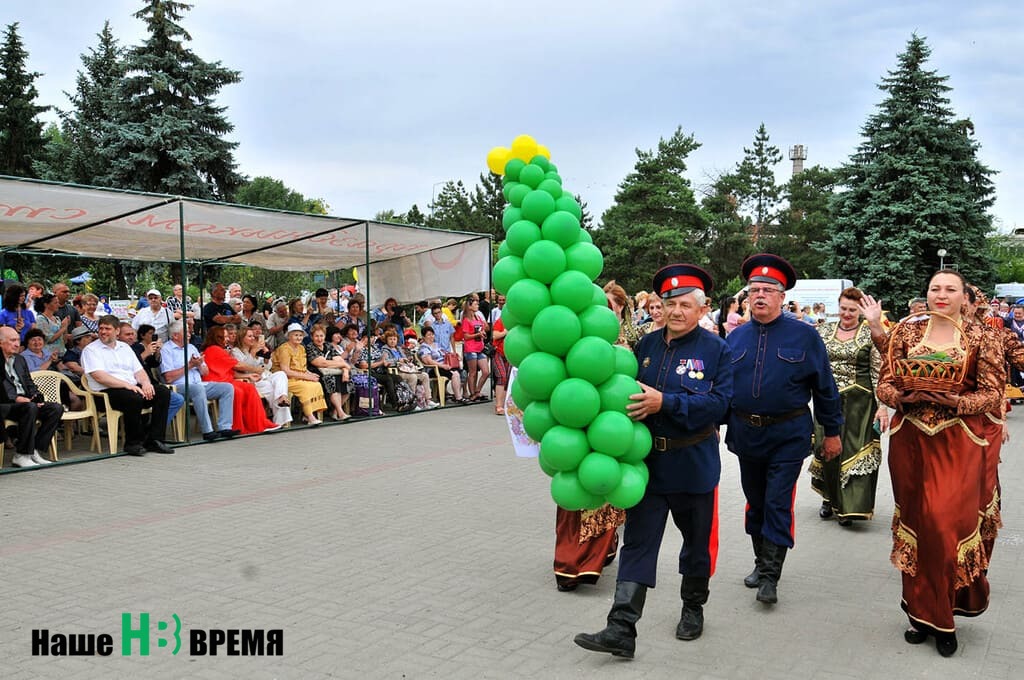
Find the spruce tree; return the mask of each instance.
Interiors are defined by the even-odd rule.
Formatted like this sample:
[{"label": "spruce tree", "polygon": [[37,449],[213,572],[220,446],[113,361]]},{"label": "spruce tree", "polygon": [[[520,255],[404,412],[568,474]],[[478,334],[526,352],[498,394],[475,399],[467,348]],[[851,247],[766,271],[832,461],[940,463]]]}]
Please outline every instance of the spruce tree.
[{"label": "spruce tree", "polygon": [[36,177],[33,163],[44,155],[46,141],[43,122],[37,119],[39,115],[51,108],[35,104],[38,94],[34,81],[42,74],[26,71],[28,54],[18,33],[18,23],[12,23],[6,27],[0,49],[0,174],[24,177]]},{"label": "spruce tree", "polygon": [[700,240],[704,247],[707,258],[706,268],[716,282],[715,298],[728,293],[736,293],[742,285],[739,281],[741,264],[746,257],[755,251],[751,235],[751,223],[749,218],[740,215],[738,194],[740,181],[735,174],[724,174],[715,179],[708,188],[701,204],[705,219],[706,229]]},{"label": "spruce tree", "polygon": [[96,47],[80,57],[84,69],[77,73],[75,93],[67,94],[73,106],[72,110],[59,112],[62,120],[60,137],[51,139],[47,146],[47,158],[35,165],[43,179],[96,185],[106,169],[106,162],[100,157],[99,148],[103,125],[113,118],[118,86],[124,74],[123,49],[113,35],[109,22],[105,22]]},{"label": "spruce tree", "polygon": [[214,99],[223,86],[241,81],[239,72],[225,68],[218,62],[206,62],[185,46],[191,37],[179,22],[191,5],[173,0],[148,0],[143,8],[134,15],[146,24],[148,36],[142,44],[129,49],[125,58],[125,74],[119,85],[112,119],[103,125],[101,153],[108,169],[99,179],[103,185],[226,201],[243,182],[232,154],[238,144],[224,139],[234,128],[224,114],[226,109],[215,104]]},{"label": "spruce tree", "polygon": [[760,242],[763,231],[767,236],[774,214],[774,210],[779,201],[780,190],[775,181],[774,168],[782,159],[782,154],[778,147],[770,144],[770,138],[763,122],[756,131],[752,148],[744,147],[744,159],[736,166],[736,194],[740,202],[740,207],[750,213],[753,223],[755,243]]},{"label": "spruce tree", "polygon": [[690,181],[685,177],[687,156],[701,146],[692,135],[685,135],[680,127],[669,139],[659,139],[657,151],[636,150],[637,160],[634,170],[621,182],[613,205],[603,214],[601,227],[592,231],[594,242],[604,253],[605,263],[602,279],[614,279],[628,291],[633,292],[650,287],[653,274],[659,267],[676,262],[704,263],[707,259],[698,237],[705,231],[705,218],[696,203]]},{"label": "spruce tree", "polygon": [[970,120],[957,120],[948,100],[948,78],[924,67],[931,53],[924,39],[913,34],[895,69],[883,77],[879,89],[888,94],[862,128],[864,140],[839,172],[841,191],[833,198],[833,220],[829,237],[826,268],[848,279],[882,300],[888,309],[902,309],[907,299],[923,293],[929,274],[940,265],[939,249],[947,250],[944,264],[956,266],[971,282],[987,288],[992,282],[992,264],[987,256],[986,236],[993,226],[987,210],[993,202],[992,171],[977,160],[979,145],[974,139]]},{"label": "spruce tree", "polygon": [[830,204],[835,186],[836,176],[834,171],[816,164],[792,177],[784,187],[784,197],[788,205],[779,213],[778,223],[770,228],[771,240],[767,247],[769,251],[785,257],[793,266],[800,278],[829,278],[825,265],[826,259],[823,251],[827,244],[831,217]]}]

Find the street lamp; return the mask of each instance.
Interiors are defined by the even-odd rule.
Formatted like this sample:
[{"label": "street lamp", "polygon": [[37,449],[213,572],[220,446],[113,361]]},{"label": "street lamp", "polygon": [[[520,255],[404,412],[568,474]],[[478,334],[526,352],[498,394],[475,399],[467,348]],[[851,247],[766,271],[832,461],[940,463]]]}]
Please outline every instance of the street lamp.
[{"label": "street lamp", "polygon": [[940,258],[940,270],[944,268],[944,259],[948,252],[944,248],[940,248],[937,252],[937,254]]},{"label": "street lamp", "polygon": [[432,186],[432,196],[430,208],[430,215],[432,219],[434,212],[434,204],[436,200],[436,188],[443,185],[447,184],[447,180],[445,181],[435,182]]}]

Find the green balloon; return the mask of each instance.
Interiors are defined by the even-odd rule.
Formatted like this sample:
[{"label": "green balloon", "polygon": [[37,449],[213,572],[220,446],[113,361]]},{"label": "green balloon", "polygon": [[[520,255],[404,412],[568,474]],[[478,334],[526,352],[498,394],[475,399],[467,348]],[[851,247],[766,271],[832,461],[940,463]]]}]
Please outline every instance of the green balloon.
[{"label": "green balloon", "polygon": [[618,486],[604,494],[605,500],[613,506],[622,509],[627,509],[635,506],[643,499],[646,489],[647,481],[639,470],[631,465],[620,465],[620,480]]},{"label": "green balloon", "polygon": [[519,220],[510,227],[506,233],[506,242],[512,254],[522,257],[530,245],[542,239],[542,233],[540,227],[528,220]]},{"label": "green balloon", "polygon": [[524,218],[541,225],[548,215],[555,211],[555,200],[548,192],[539,190],[532,190],[521,201],[522,214]]},{"label": "green balloon", "polygon": [[600,397],[601,411],[613,411],[629,415],[626,406],[632,402],[628,397],[643,392],[636,380],[620,374],[614,374],[609,379],[597,387]]},{"label": "green balloon", "polygon": [[551,179],[544,179],[538,184],[537,189],[546,192],[552,196],[552,198],[557,199],[562,196],[563,190],[561,184]]},{"label": "green balloon", "polygon": [[[637,462],[635,463],[631,463],[630,465],[639,471],[643,478],[645,484],[649,483],[649,479],[650,475],[649,469],[644,462]],[[620,459],[620,465],[622,462]]]},{"label": "green balloon", "polygon": [[594,450],[616,458],[623,456],[630,450],[634,439],[634,423],[627,415],[614,411],[603,411],[598,414],[587,428],[587,436],[590,447]]},{"label": "green balloon", "polygon": [[615,352],[614,357],[614,372],[620,374],[626,375],[632,378],[636,378],[639,366],[635,354],[627,348],[622,346],[616,345],[614,348]]},{"label": "green balloon", "polygon": [[558,424],[552,416],[548,401],[534,401],[524,410],[522,420],[524,429],[528,436],[535,441],[540,442],[546,432]]},{"label": "green balloon", "polygon": [[508,192],[506,195],[507,200],[511,203],[513,207],[521,208],[524,201],[527,196],[534,191],[527,185],[522,183],[518,183],[513,186],[505,188]]},{"label": "green balloon", "polygon": [[549,284],[566,269],[566,253],[557,243],[542,238],[528,247],[523,257],[525,270],[530,277],[544,284]]},{"label": "green balloon", "polygon": [[[537,351],[537,347],[533,340],[531,326],[527,325],[518,325],[507,332],[504,347],[506,357],[513,366],[519,366],[525,358],[532,353]],[[504,323],[505,312],[501,316]]]},{"label": "green balloon", "polygon": [[578,219],[570,213],[565,211],[555,211],[545,219],[541,227],[542,238],[556,242],[563,248],[567,248],[578,242],[579,238],[580,224]]},{"label": "green balloon", "polygon": [[507,294],[508,290],[518,281],[527,278],[523,263],[522,258],[511,254],[501,257],[494,267],[492,274],[492,283],[494,288],[498,293]]},{"label": "green balloon", "polygon": [[550,409],[557,422],[568,427],[582,428],[587,426],[598,414],[601,409],[601,400],[596,388],[587,381],[576,378],[569,378],[560,382],[554,389],[550,396]]},{"label": "green balloon", "polygon": [[511,193],[514,187],[521,185],[516,181],[510,181],[504,184],[502,189],[502,193],[506,200],[507,201],[511,200]]},{"label": "green balloon", "polygon": [[539,312],[535,317],[532,324],[533,340],[539,350],[564,358],[570,348],[581,338],[581,325],[578,317],[570,308],[560,305],[550,305]]},{"label": "green balloon", "polygon": [[511,255],[507,242],[503,240],[499,245],[498,251],[498,255],[499,261],[507,256]]},{"label": "green balloon", "polygon": [[587,455],[590,451],[586,435],[583,430],[566,427],[555,424],[547,430],[540,441],[540,455],[548,466],[557,470],[564,471],[574,470]]},{"label": "green balloon", "polygon": [[[538,400],[549,400],[556,386],[567,378],[564,362],[559,358],[550,354],[538,351],[531,354],[524,359],[519,367],[514,387],[519,389],[533,401]],[[517,405],[523,408],[517,400]]]},{"label": "green balloon", "polygon": [[501,318],[506,331],[510,331],[520,325],[524,325],[515,315],[514,313],[508,312],[507,308],[503,309]]},{"label": "green balloon", "polygon": [[596,284],[592,284],[591,294],[592,296],[591,305],[608,307],[608,301],[607,296],[602,287]]},{"label": "green balloon", "polygon": [[519,181],[531,187],[531,189],[536,189],[540,183],[540,182],[544,180],[544,170],[539,167],[540,166],[530,164],[524,167],[520,173],[519,177]]},{"label": "green balloon", "polygon": [[617,342],[620,331],[619,320],[614,312],[606,306],[592,305],[579,314],[579,319],[581,323],[583,336],[593,336],[602,338],[611,344]]},{"label": "green balloon", "polygon": [[550,160],[543,155],[537,154],[530,161],[531,165],[539,166],[545,173],[549,170],[550,166]]},{"label": "green balloon", "polygon": [[567,192],[563,192],[562,196],[556,199],[556,209],[569,212],[575,216],[578,220],[582,220],[582,211],[580,205],[571,194]]},{"label": "green balloon", "polygon": [[549,171],[545,173],[545,179],[553,181],[557,183],[561,186],[562,184],[562,178],[557,172],[553,171]]},{"label": "green balloon", "polygon": [[599,249],[591,243],[577,242],[566,249],[567,268],[582,271],[592,280],[596,279],[600,274],[603,268],[603,257]]},{"label": "green balloon", "polygon": [[633,422],[633,437],[632,442],[627,452],[619,458],[620,462],[634,464],[638,464],[648,456],[653,444],[653,439],[647,426],[639,422]]},{"label": "green balloon", "polygon": [[597,495],[604,496],[618,487],[621,483],[623,471],[619,463],[615,458],[599,452],[591,452],[580,462],[577,474],[581,485],[588,491]]},{"label": "green balloon", "polygon": [[565,360],[567,372],[570,377],[583,379],[594,385],[599,385],[606,381],[614,373],[614,356],[613,347],[603,339],[591,336],[582,338],[576,342],[568,352]]},{"label": "green balloon", "polygon": [[551,281],[550,292],[553,303],[566,306],[575,313],[579,313],[592,304],[592,284],[584,273],[574,270],[567,270]]},{"label": "green balloon", "polygon": [[553,477],[558,471],[548,466],[540,456],[537,457],[539,466],[544,473],[549,477]]},{"label": "green balloon", "polygon": [[516,222],[522,219],[521,209],[513,206],[506,206],[503,213],[502,222],[503,229],[507,230]]},{"label": "green balloon", "polygon": [[557,174],[558,169],[556,165],[552,162],[549,161],[549,165],[548,170],[550,172],[556,172]]},{"label": "green balloon", "polygon": [[515,319],[521,324],[529,325],[534,323],[534,319],[540,311],[551,305],[550,294],[547,287],[539,281],[529,278],[523,278],[511,285],[507,290],[505,309],[511,312]]},{"label": "green balloon", "polygon": [[525,162],[517,158],[513,158],[506,162],[504,172],[504,176],[515,181],[519,181],[519,176],[522,169],[526,166]]},{"label": "green balloon", "polygon": [[510,393],[513,402],[520,410],[525,412],[526,408],[536,400],[523,390],[519,380],[516,380],[511,388]]},{"label": "green balloon", "polygon": [[582,242],[589,243],[593,244],[593,238],[589,231],[585,229],[581,229],[579,236],[579,241]]},{"label": "green balloon", "polygon": [[565,510],[574,511],[585,509],[594,509],[603,504],[602,498],[589,492],[581,485],[576,472],[557,472],[551,480],[551,495],[556,504]]}]

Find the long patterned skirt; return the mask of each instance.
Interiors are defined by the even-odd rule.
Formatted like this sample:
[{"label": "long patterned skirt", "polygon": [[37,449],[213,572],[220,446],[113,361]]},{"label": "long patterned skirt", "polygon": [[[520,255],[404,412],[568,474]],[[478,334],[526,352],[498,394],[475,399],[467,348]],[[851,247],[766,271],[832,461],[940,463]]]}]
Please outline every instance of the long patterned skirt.
[{"label": "long patterned skirt", "polygon": [[815,426],[815,454],[810,461],[811,487],[832,505],[836,518],[866,520],[873,518],[879,467],[881,463],[881,447],[878,433],[874,431],[873,421],[877,403],[872,393],[866,390],[854,388],[841,393],[844,422],[841,433],[842,453],[830,461],[826,461],[819,456],[824,432],[820,425]]},{"label": "long patterned skirt", "polygon": [[930,429],[897,415],[892,429],[889,464],[896,506],[892,526],[893,537],[892,562],[903,574],[903,595],[901,605],[915,627],[928,632],[953,632],[953,615],[977,616],[988,607],[989,587],[985,572],[988,564],[981,533],[986,440],[977,433],[984,433],[983,416],[965,416]]},{"label": "long patterned skirt", "polygon": [[556,541],[554,559],[554,569],[557,585],[564,587],[571,587],[580,583],[592,584],[597,582],[605,566],[614,560],[618,547],[617,527],[623,523],[625,512],[606,505],[596,510],[568,511],[557,507],[556,518]]}]

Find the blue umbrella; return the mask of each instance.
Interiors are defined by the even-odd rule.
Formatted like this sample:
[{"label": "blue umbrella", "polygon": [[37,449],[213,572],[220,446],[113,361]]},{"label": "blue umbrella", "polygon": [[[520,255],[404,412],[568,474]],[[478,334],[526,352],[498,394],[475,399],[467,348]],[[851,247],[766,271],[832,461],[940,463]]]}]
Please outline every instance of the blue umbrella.
[{"label": "blue umbrella", "polygon": [[70,283],[75,284],[83,284],[91,280],[92,280],[92,276],[88,272],[84,272],[76,277],[69,279]]}]

